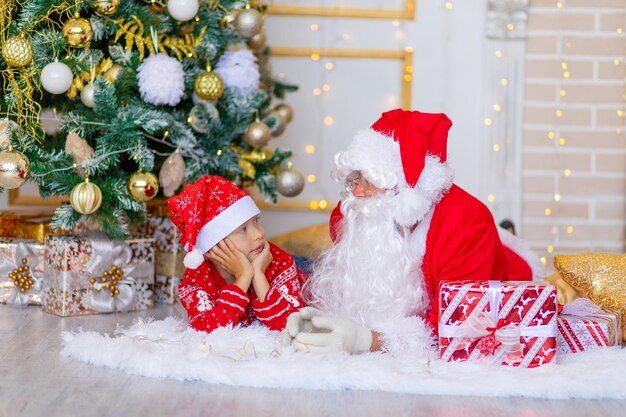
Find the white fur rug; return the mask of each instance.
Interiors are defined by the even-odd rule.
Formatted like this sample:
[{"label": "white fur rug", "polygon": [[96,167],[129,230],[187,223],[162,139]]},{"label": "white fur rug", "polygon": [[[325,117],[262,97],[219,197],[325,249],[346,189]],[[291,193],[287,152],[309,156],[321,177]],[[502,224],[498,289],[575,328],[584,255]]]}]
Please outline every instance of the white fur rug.
[{"label": "white fur rug", "polygon": [[295,351],[292,347],[283,347],[277,340],[278,333],[270,331],[263,327],[223,328],[208,334],[188,329],[185,322],[170,317],[159,321],[138,321],[130,328],[119,331],[113,336],[80,330],[74,333],[64,332],[62,355],[95,365],[121,369],[130,374],[147,377],[202,381],[213,384],[260,387],[336,390],[345,389],[374,390],[431,395],[502,396],[519,396],[560,399],[565,398],[626,398],[626,386],[623,382],[626,374],[626,349],[612,348],[559,357],[558,363],[532,369],[523,369],[508,367],[487,367],[466,363],[446,363],[439,360],[411,354],[394,357],[388,354],[372,353],[351,356],[339,353],[322,355]]}]

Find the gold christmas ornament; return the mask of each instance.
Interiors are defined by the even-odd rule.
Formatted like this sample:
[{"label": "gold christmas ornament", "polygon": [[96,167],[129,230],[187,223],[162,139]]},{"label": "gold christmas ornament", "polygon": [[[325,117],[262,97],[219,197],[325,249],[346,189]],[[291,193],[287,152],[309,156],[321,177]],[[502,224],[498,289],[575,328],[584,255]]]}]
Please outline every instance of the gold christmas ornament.
[{"label": "gold christmas ornament", "polygon": [[134,199],[138,201],[145,202],[152,200],[157,194],[159,187],[158,181],[155,175],[149,172],[138,171],[131,176],[128,183],[128,188],[129,192]]},{"label": "gold christmas ornament", "polygon": [[98,186],[90,182],[87,177],[84,182],[80,183],[73,187],[70,197],[70,202],[73,209],[78,212],[85,215],[94,213],[100,208],[102,201],[102,193]]},{"label": "gold christmas ornament", "polygon": [[172,197],[180,186],[184,178],[185,164],[183,157],[179,152],[175,152],[168,157],[164,162],[159,173],[159,182],[163,189],[163,194],[167,197]]},{"label": "gold christmas ornament", "polygon": [[9,66],[19,68],[27,66],[32,62],[34,55],[34,48],[29,40],[21,36],[16,36],[8,39],[2,47],[2,56]]},{"label": "gold christmas ornament", "polygon": [[76,48],[83,48],[88,47],[93,35],[93,31],[90,23],[87,19],[81,18],[78,14],[66,22],[62,29],[62,33],[66,40],[69,46]]},{"label": "gold christmas ornament", "polygon": [[287,124],[285,120],[283,118],[278,112],[274,110],[274,111],[270,112],[269,116],[275,119],[275,122],[273,127],[271,130],[271,134],[273,137],[277,137],[281,135],[285,130]]},{"label": "gold christmas ornament", "polygon": [[282,195],[286,197],[294,197],[301,193],[305,184],[304,176],[300,171],[294,168],[290,162],[286,169],[279,173],[276,178],[276,190]]},{"label": "gold christmas ornament", "polygon": [[280,115],[281,115],[283,119],[286,123],[290,123],[292,121],[293,117],[293,109],[287,104],[282,104],[278,105],[274,110],[275,111]]},{"label": "gold christmas ornament", "polygon": [[238,12],[235,18],[233,23],[236,31],[240,35],[246,38],[250,38],[260,32],[263,26],[263,17],[260,12],[254,9],[250,8],[251,9],[244,9]]},{"label": "gold christmas ornament", "polygon": [[18,151],[16,151],[9,145],[8,149],[0,152],[0,187],[7,189],[14,189],[20,187],[26,180],[30,171],[30,164],[25,155]]},{"label": "gold christmas ornament", "polygon": [[108,16],[112,15],[116,13],[120,5],[120,0],[94,0],[94,7],[97,14]]},{"label": "gold christmas ornament", "polygon": [[260,31],[260,32],[254,35],[248,39],[247,43],[248,47],[254,50],[260,50],[266,45],[267,39],[266,33],[264,31]]},{"label": "gold christmas ornament", "polygon": [[194,84],[194,92],[202,99],[212,101],[219,99],[222,95],[224,90],[224,84],[222,78],[208,67],[206,71],[197,77]]},{"label": "gold christmas ornament", "polygon": [[269,127],[264,123],[260,121],[255,121],[249,125],[244,133],[244,141],[249,145],[253,147],[261,147],[267,144],[271,137],[271,133]]}]

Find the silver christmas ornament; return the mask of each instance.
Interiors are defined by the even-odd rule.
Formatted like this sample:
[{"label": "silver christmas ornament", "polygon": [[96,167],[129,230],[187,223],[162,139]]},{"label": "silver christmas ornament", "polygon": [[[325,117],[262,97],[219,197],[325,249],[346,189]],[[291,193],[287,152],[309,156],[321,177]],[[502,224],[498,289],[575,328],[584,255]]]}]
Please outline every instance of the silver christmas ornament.
[{"label": "silver christmas ornament", "polygon": [[271,134],[273,137],[277,137],[281,135],[285,130],[287,124],[281,115],[276,111],[272,111],[271,113],[270,111],[269,117],[276,119],[274,125],[271,130]]},{"label": "silver christmas ornament", "polygon": [[237,13],[234,21],[234,25],[236,30],[238,34],[246,38],[250,38],[259,33],[263,26],[263,17],[260,12],[254,9],[243,9]]},{"label": "silver christmas ornament", "polygon": [[244,141],[249,145],[253,147],[261,147],[267,144],[271,137],[271,133],[269,127],[264,123],[260,121],[255,121],[249,125],[244,134]]},{"label": "silver christmas ornament", "polygon": [[282,195],[286,197],[294,197],[301,193],[305,184],[305,180],[303,174],[298,170],[291,166],[278,174],[276,178],[276,190]]}]

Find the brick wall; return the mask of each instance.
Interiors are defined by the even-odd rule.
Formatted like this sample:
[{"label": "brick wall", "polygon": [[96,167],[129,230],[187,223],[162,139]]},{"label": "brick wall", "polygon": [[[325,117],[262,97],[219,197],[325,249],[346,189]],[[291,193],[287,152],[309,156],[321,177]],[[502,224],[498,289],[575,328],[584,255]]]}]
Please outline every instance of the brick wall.
[{"label": "brick wall", "polygon": [[[529,35],[527,45],[523,145],[523,206],[522,235],[550,264],[553,254],[593,251],[619,253],[624,252],[626,220],[626,132],[624,113],[626,73],[626,0],[561,0],[562,8],[557,7],[558,0],[530,0],[528,25]],[[563,111],[561,117],[557,116],[557,110]]]}]

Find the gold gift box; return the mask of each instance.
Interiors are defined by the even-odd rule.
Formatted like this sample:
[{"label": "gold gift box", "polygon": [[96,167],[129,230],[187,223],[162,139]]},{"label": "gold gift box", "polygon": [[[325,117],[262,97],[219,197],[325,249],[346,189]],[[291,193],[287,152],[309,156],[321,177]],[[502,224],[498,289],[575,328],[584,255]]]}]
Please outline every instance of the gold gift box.
[{"label": "gold gift box", "polygon": [[44,215],[40,212],[34,212],[22,211],[18,212],[14,211],[5,211],[0,213],[0,237],[11,238],[17,237],[17,225],[19,221],[23,220],[36,218],[40,218]]}]

